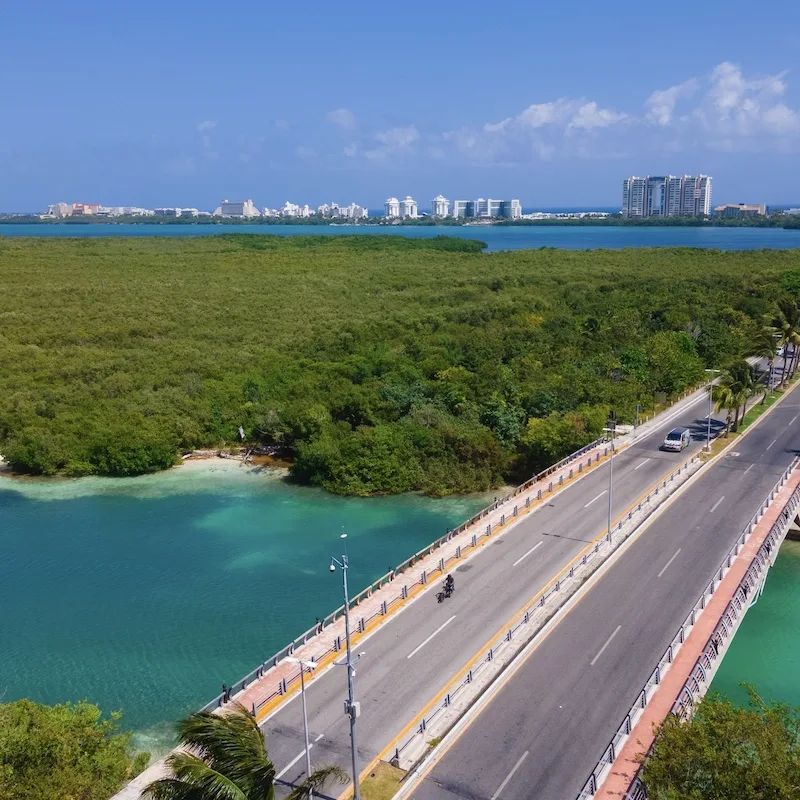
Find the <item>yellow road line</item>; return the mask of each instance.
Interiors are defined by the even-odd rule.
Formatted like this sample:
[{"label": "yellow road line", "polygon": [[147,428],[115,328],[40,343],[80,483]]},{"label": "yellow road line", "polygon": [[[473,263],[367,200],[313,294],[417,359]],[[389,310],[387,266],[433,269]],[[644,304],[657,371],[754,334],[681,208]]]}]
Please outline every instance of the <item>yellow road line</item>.
[{"label": "yellow road line", "polygon": [[[379,762],[385,758],[414,727],[418,726],[427,713],[451,691],[476,663],[479,658],[487,652],[492,643],[508,630],[510,626],[557,581],[553,578],[514,614],[505,625],[500,627],[485,644],[468,660],[466,665],[446,685],[390,742],[369,764],[359,775],[359,784],[363,781]],[[622,519],[673,472],[674,468],[663,475],[644,492],[614,520],[612,527],[616,527]],[[596,543],[607,535],[607,529],[603,529],[570,563],[574,563],[597,544]],[[336,800],[343,800],[352,794],[352,787],[347,787]],[[500,686],[505,684],[505,677]]]},{"label": "yellow road line", "polygon": [[[351,645],[358,641],[373,629],[387,621],[411,600],[428,588],[430,584],[415,583],[409,590],[406,598],[393,601],[387,608],[387,613],[376,617],[368,623],[364,632],[351,633]],[[537,508],[552,497],[552,493],[548,498],[544,490],[541,499],[532,500],[530,507],[523,506],[517,516],[510,516],[503,525],[498,524],[489,537],[481,534],[474,552],[490,540],[516,522],[525,514]],[[260,722],[299,692],[299,684],[293,686],[284,694],[280,694],[268,701],[256,714],[256,720]],[[563,485],[553,481],[553,493],[566,487],[581,477],[596,469],[608,460],[610,456],[602,455],[599,459],[580,472],[573,470],[573,478],[565,478]],[[340,654],[336,651],[325,656],[317,662],[319,667],[326,666]],[[468,553],[472,554],[473,549],[471,542],[462,548],[460,559],[464,559]],[[616,456],[629,447],[631,443],[626,443],[614,449]],[[321,677],[323,670],[318,670],[317,677]],[[427,574],[435,573],[438,567]],[[457,562],[460,558],[453,556]]]}]

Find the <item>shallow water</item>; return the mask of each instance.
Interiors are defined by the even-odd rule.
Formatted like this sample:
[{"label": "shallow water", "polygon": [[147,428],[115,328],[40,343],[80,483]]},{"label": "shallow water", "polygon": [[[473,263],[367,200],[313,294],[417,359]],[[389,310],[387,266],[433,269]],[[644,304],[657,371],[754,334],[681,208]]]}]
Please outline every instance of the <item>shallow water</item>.
[{"label": "shallow water", "polygon": [[740,683],[749,683],[765,701],[777,700],[800,708],[800,541],[785,541],[775,564],[770,571],[763,595],[748,612],[728,651],[712,684],[712,689],[730,697],[737,704],[746,705],[748,698],[747,691]]},{"label": "shallow water", "polygon": [[416,496],[343,499],[318,490],[288,485],[277,473],[244,469],[235,462],[216,462],[133,479],[36,480],[0,478],[0,605],[5,617],[0,633],[0,673],[7,700],[25,696],[48,703],[86,697],[106,710],[123,709],[125,725],[140,731],[139,743],[163,749],[169,722],[214,697],[223,681],[230,684],[341,604],[341,575],[328,572],[331,555],[341,555],[341,531],[347,531],[351,590],[357,591],[485,505],[487,496],[437,500]]}]

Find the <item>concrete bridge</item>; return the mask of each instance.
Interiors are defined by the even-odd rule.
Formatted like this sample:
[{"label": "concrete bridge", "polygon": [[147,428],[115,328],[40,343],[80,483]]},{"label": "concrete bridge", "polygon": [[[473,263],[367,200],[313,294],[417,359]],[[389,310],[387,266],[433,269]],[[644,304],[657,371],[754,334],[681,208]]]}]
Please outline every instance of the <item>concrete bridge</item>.
[{"label": "concrete bridge", "polygon": [[[679,624],[740,530],[739,517],[751,515],[800,446],[796,407],[789,393],[736,445],[736,451],[706,466],[695,480],[709,423],[707,392],[698,389],[659,416],[619,438],[613,460],[613,494],[608,494],[611,453],[602,441],[521,487],[372,585],[351,602],[356,648],[366,654],[357,667],[356,690],[361,706],[358,759],[362,780],[382,758],[413,770],[402,792],[410,798],[576,798]],[[341,610],[329,616],[233,686],[233,696],[259,718],[280,780],[290,786],[305,776],[304,741],[297,664],[285,656],[318,662],[319,666],[305,681],[313,764],[350,765],[348,720],[341,711],[346,694],[345,672],[334,667],[343,645]],[[668,429],[680,425],[692,429],[691,447],[681,453],[660,452],[659,445]],[[131,800],[163,770],[156,764],[117,795]],[[448,571],[456,577],[456,595],[439,605],[432,590]],[[722,430],[722,419],[711,415],[712,435]],[[442,736],[445,741],[431,752],[430,742]],[[208,707],[223,706],[219,696]]]}]

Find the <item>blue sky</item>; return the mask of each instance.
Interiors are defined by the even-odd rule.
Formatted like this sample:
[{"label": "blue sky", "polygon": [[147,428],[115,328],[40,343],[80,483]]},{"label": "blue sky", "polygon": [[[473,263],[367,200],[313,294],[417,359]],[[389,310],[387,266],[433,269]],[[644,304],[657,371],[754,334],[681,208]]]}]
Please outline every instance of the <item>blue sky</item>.
[{"label": "blue sky", "polygon": [[413,194],[424,208],[439,191],[450,197],[519,197],[526,207],[618,205],[621,179],[628,174],[707,173],[714,177],[714,202],[800,203],[800,4],[794,0],[731,0],[723,5],[675,0],[660,5],[620,0],[612,4],[575,0],[571,3],[479,2],[407,4],[388,3],[172,1],[127,3],[44,0],[5,7],[0,30],[0,210],[36,210],[56,201],[215,207],[222,198],[252,198],[258,206],[331,201],[379,206],[387,195]]}]

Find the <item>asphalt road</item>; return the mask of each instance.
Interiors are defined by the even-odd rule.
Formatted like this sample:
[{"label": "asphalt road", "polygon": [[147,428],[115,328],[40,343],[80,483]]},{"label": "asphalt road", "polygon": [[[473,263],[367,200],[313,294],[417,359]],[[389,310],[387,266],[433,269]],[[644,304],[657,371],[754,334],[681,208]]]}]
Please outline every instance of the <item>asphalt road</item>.
[{"label": "asphalt road", "polygon": [[473,719],[411,795],[416,800],[535,800],[574,800],[664,651],[728,551],[783,471],[800,451],[800,394],[787,397],[738,445],[737,450],[715,464],[659,517],[552,631],[486,707]]},{"label": "asphalt road", "polygon": [[[358,722],[360,770],[364,768],[471,659],[478,655],[501,628],[582,549],[606,529],[608,469],[607,463],[566,488],[544,507],[523,517],[521,522],[455,570],[456,595],[439,605],[432,590],[418,597],[358,647],[366,653],[357,666],[356,692],[362,711]],[[647,434],[614,458],[613,516],[621,514],[650,487],[705,443],[707,404],[702,396],[690,409]],[[313,764],[339,764],[350,772],[349,725],[342,708],[346,692],[345,667],[330,666],[306,690]],[[296,695],[261,725],[280,780],[292,783],[304,778],[302,710]],[[681,453],[661,452],[658,448],[667,430],[682,424],[693,429],[691,447]],[[350,551],[351,560],[358,559],[357,551]],[[712,430],[723,426],[715,419]]]}]

